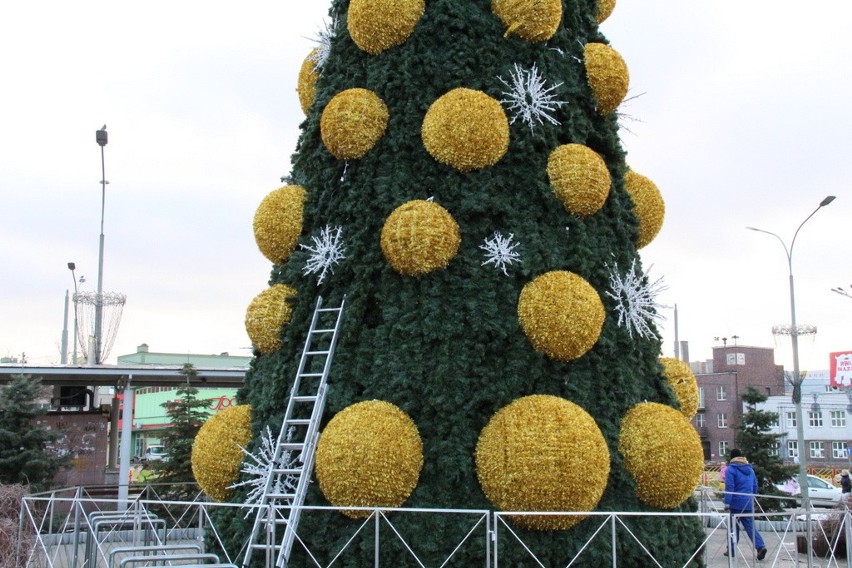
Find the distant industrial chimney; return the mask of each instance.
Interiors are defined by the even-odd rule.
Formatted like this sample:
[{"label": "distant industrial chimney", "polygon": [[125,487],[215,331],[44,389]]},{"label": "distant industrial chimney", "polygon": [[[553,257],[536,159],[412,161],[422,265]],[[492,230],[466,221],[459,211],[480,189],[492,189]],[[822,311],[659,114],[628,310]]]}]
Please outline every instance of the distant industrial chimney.
[{"label": "distant industrial chimney", "polygon": [[689,358],[688,341],[680,341],[680,359],[685,362],[689,363],[690,359]]}]

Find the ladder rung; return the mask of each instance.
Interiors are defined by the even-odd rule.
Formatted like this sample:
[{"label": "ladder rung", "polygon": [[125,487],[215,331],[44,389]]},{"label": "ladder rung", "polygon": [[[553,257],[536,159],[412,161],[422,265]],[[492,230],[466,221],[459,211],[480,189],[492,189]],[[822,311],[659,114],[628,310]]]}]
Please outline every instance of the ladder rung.
[{"label": "ladder rung", "polygon": [[311,333],[316,334],[328,333],[332,333],[336,330],[333,328],[329,329],[316,329],[311,332]]},{"label": "ladder rung", "polygon": [[314,402],[316,401],[318,397],[314,395],[301,395],[297,396],[293,396],[292,399],[296,402]]},{"label": "ladder rung", "polygon": [[302,472],[302,468],[294,468],[290,467],[288,468],[275,468],[271,470],[273,474],[288,475],[297,475]]},{"label": "ladder rung", "polygon": [[282,442],[278,444],[279,448],[283,450],[302,450],[305,444],[302,442]]},{"label": "ladder rung", "polygon": [[299,375],[299,378],[307,378],[322,377],[324,373],[303,373]]},{"label": "ladder rung", "polygon": [[280,499],[278,500],[286,499],[292,501],[296,495],[292,493],[269,493],[267,496],[268,499]]},{"label": "ladder rung", "polygon": [[[278,544],[266,544],[256,543],[249,546],[254,550],[267,550],[269,549],[277,551],[281,546]],[[151,558],[154,559],[154,557]]]},{"label": "ladder rung", "polygon": [[296,425],[306,425],[310,424],[311,420],[309,419],[290,419],[286,421],[285,426]]},{"label": "ladder rung", "polygon": [[327,350],[322,350],[324,351],[311,351],[305,352],[305,355],[327,355],[331,352]]},{"label": "ladder rung", "polygon": [[339,312],[341,308],[339,307],[335,307],[337,308],[321,308],[315,311],[320,312]]}]

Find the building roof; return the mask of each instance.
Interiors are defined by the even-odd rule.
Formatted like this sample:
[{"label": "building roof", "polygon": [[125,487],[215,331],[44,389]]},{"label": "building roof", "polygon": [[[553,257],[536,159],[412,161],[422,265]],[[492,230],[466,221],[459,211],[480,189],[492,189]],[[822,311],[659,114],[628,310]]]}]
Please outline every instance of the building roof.
[{"label": "building roof", "polygon": [[[178,386],[186,382],[186,377],[180,373],[184,365],[146,365],[124,366],[103,365],[93,366],[60,366],[8,365],[0,365],[0,385],[5,384],[20,375],[40,379],[44,385],[80,386],[98,386],[113,387],[124,384],[129,378],[132,386]],[[242,387],[247,369],[240,367],[222,368],[196,367],[197,376],[191,379],[190,384],[197,387],[207,386],[212,387]]]}]

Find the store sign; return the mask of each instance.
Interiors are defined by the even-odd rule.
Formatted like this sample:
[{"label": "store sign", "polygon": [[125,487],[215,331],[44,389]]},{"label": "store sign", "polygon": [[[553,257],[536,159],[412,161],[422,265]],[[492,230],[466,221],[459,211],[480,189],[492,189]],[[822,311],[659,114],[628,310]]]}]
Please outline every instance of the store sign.
[{"label": "store sign", "polygon": [[830,385],[833,387],[852,387],[852,351],[838,352],[830,353]]}]

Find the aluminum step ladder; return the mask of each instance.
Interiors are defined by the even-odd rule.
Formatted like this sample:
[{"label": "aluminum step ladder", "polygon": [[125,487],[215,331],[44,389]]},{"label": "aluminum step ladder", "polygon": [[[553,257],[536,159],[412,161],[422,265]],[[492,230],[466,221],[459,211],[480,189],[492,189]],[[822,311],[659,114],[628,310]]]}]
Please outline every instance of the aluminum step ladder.
[{"label": "aluminum step ladder", "polygon": [[[273,467],[260,500],[242,566],[248,568],[254,551],[263,551],[266,558],[265,566],[282,568],[287,565],[295,538],[301,511],[309,485],[314,463],[315,447],[324,409],[328,375],[343,315],[345,297],[338,308],[324,308],[322,297],[318,297],[274,452]],[[278,535],[283,525],[284,535],[279,539]]]}]

